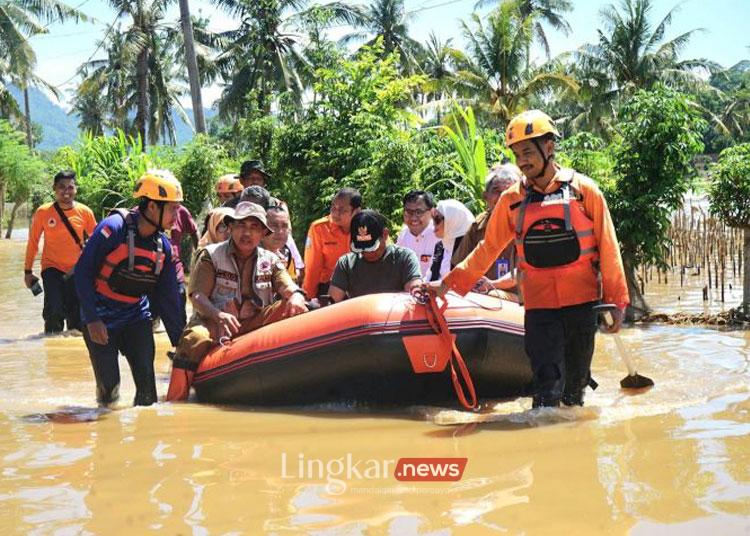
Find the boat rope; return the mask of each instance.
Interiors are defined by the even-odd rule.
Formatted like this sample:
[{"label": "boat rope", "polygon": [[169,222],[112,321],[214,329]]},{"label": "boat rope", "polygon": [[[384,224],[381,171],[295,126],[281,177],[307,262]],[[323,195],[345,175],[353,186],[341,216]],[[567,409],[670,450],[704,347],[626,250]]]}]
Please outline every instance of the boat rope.
[{"label": "boat rope", "polygon": [[[431,328],[443,339],[443,343],[447,345],[451,350],[450,363],[452,383],[458,399],[464,409],[473,410],[477,409],[477,399],[474,384],[463,357],[457,347],[454,339],[451,335],[444,313],[448,303],[445,299],[441,308],[437,303],[436,297],[430,293],[424,292],[420,298],[424,299],[424,294],[428,296],[425,304],[426,316]],[[467,398],[462,381],[468,393]]]}]

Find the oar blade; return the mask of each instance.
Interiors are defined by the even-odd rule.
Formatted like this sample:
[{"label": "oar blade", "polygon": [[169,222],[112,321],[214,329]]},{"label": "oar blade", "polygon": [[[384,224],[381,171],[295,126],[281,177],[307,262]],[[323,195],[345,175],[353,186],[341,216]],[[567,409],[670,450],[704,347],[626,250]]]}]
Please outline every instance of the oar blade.
[{"label": "oar blade", "polygon": [[626,376],[626,377],[621,380],[620,384],[622,389],[645,389],[654,386],[653,380],[649,378],[636,373],[636,374]]}]

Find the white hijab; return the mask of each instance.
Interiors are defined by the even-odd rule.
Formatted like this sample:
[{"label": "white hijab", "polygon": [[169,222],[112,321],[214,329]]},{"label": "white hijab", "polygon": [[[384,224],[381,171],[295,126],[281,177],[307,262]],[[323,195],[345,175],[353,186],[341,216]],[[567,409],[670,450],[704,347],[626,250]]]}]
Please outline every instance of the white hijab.
[{"label": "white hijab", "polygon": [[474,215],[460,202],[453,199],[439,201],[436,208],[444,218],[443,236],[442,240],[445,251],[449,258],[452,253],[454,244],[457,238],[465,235],[474,221]]}]

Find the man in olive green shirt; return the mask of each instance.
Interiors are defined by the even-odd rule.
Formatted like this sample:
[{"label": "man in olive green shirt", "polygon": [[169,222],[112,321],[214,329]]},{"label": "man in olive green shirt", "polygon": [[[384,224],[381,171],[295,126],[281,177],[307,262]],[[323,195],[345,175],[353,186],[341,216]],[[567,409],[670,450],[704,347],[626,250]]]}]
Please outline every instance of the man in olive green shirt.
[{"label": "man in olive green shirt", "polygon": [[374,210],[363,210],[352,218],[350,231],[352,252],[340,257],[334,270],[329,291],[330,298],[335,302],[348,298],[377,293],[409,291],[422,283],[419,261],[412,250],[387,243],[389,234],[384,217]]}]

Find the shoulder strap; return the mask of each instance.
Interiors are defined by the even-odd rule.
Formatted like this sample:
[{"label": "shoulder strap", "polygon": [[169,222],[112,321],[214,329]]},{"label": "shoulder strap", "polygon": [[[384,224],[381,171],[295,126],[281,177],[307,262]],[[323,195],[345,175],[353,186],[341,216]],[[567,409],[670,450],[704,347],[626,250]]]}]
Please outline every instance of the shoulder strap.
[{"label": "shoulder strap", "polygon": [[83,245],[81,240],[73,228],[70,222],[62,209],[57,202],[54,202],[53,205],[59,216],[61,220],[74,240],[81,250],[83,249]]}]

